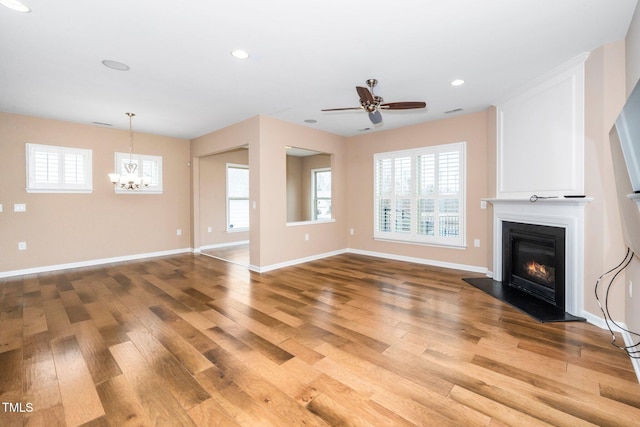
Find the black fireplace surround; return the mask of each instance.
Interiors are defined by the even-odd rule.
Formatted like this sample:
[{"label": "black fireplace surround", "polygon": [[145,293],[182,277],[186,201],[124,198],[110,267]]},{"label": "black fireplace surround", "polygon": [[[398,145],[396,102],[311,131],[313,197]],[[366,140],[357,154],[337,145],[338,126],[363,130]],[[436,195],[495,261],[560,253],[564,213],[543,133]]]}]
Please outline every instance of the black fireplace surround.
[{"label": "black fireplace surround", "polygon": [[565,229],[561,227],[556,227],[503,221],[502,229],[503,282],[564,310],[565,306]]}]

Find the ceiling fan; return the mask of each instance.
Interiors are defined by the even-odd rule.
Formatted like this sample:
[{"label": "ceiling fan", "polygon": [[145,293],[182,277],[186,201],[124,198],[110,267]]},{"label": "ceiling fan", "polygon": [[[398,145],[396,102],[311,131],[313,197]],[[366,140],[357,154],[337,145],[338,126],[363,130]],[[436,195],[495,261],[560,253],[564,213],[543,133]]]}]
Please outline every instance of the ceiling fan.
[{"label": "ceiling fan", "polygon": [[385,103],[382,97],[373,94],[373,88],[377,85],[378,81],[375,79],[369,79],[365,81],[369,89],[358,85],[356,88],[360,101],[360,107],[335,108],[331,109],[324,109],[320,111],[333,111],[354,110],[363,109],[369,113],[369,118],[373,124],[379,124],[382,120],[380,110],[400,110],[426,108],[426,102],[395,102]]}]

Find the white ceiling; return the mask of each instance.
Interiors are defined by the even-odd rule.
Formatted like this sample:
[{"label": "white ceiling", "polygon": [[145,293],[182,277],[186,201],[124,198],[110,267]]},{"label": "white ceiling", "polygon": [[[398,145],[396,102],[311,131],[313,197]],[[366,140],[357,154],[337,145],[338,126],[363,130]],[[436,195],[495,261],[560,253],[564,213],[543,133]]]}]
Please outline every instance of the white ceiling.
[{"label": "white ceiling", "polygon": [[[384,130],[482,110],[506,94],[581,53],[625,37],[637,0],[288,0],[178,1],[156,0],[23,0],[33,11],[24,15],[0,6],[0,111],[89,124],[100,121],[124,130],[129,126],[125,112],[135,112],[134,131],[186,138],[196,137],[260,114],[346,136],[361,134],[361,129]],[[355,85],[364,86],[368,77],[380,80],[375,92],[387,101],[427,101],[427,110],[383,111],[383,125],[373,127],[364,111],[320,112],[322,108],[359,106]],[[128,63],[130,71],[116,71],[101,65],[105,59]],[[250,53],[249,60],[236,60],[229,53],[239,47]],[[467,84],[453,88],[449,82],[460,77]],[[447,115],[443,112],[461,107],[465,111]],[[306,124],[304,119],[315,119],[318,123]]]}]

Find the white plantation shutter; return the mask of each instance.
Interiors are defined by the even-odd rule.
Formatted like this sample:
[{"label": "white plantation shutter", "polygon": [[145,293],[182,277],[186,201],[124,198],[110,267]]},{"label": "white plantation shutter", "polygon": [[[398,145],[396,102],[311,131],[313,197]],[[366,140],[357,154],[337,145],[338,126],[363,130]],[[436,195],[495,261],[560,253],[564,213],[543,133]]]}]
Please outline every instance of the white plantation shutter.
[{"label": "white plantation shutter", "polygon": [[439,153],[438,160],[439,164],[438,169],[439,202],[438,231],[440,237],[457,237],[460,232],[459,226],[460,220],[459,204],[460,186],[460,153],[456,151],[445,152]]},{"label": "white plantation shutter", "polygon": [[86,181],[84,162],[85,164],[85,157],[79,154],[65,153],[64,156],[64,179],[65,183],[72,184],[80,184]]},{"label": "white plantation shutter", "polygon": [[92,150],[84,149],[26,143],[27,192],[92,192]]},{"label": "white plantation shutter", "polygon": [[374,209],[375,215],[374,222],[376,230],[381,233],[388,233],[392,231],[391,222],[391,198],[393,194],[392,188],[392,181],[393,175],[391,158],[382,158],[375,161],[375,181],[376,206]]},{"label": "white plantation shutter", "polygon": [[374,159],[374,238],[381,239],[456,246],[465,246],[464,225],[465,143],[456,143],[417,149],[375,154]]}]

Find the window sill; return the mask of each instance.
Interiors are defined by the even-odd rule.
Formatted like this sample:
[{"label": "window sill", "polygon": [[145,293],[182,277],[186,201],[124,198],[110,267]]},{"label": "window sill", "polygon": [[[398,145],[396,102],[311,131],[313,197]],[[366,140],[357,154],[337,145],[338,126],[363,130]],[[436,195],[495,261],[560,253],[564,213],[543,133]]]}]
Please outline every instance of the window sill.
[{"label": "window sill", "polygon": [[313,220],[307,221],[291,222],[287,222],[286,225],[287,227],[291,226],[310,225],[316,224],[331,223],[335,222],[335,219],[328,219],[326,220]]},{"label": "window sill", "polygon": [[81,189],[76,190],[72,189],[31,189],[27,188],[24,190],[28,193],[55,193],[84,194],[88,194],[93,192],[93,189]]},{"label": "window sill", "polygon": [[234,233],[247,232],[251,230],[248,228],[229,228],[225,231],[228,233]]}]

